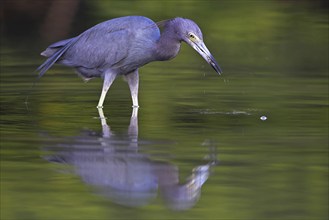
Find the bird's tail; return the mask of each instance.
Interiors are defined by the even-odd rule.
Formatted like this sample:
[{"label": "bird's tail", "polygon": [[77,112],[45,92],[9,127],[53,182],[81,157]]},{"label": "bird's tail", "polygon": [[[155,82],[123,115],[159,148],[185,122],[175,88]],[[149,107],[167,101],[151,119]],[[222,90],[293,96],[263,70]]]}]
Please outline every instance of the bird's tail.
[{"label": "bird's tail", "polygon": [[49,46],[46,50],[40,54],[49,58],[42,64],[38,67],[36,71],[40,73],[39,74],[38,79],[42,77],[45,73],[45,72],[49,70],[55,62],[59,60],[62,55],[67,51],[67,49],[77,41],[78,37],[74,37],[76,38],[73,38],[57,42]]}]

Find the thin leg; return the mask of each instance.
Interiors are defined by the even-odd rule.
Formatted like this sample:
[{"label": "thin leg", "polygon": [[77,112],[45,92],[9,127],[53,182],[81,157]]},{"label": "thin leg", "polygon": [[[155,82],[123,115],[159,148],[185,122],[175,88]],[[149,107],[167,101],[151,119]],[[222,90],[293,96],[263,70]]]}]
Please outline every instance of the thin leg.
[{"label": "thin leg", "polygon": [[115,79],[116,78],[116,74],[115,74],[111,72],[106,72],[108,73],[105,73],[103,85],[102,91],[97,108],[103,108],[103,103],[105,99],[106,95],[107,92],[111,85]]},{"label": "thin leg", "polygon": [[139,107],[138,102],[138,96],[139,78],[138,69],[136,69],[136,70],[124,76],[128,83],[131,93],[131,94],[133,105],[132,107]]}]

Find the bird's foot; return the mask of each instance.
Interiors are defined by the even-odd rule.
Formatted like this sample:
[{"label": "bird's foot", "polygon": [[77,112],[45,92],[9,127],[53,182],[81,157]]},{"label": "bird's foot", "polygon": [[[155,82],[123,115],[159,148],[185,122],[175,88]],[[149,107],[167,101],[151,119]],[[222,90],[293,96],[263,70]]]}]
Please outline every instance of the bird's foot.
[{"label": "bird's foot", "polygon": [[137,105],[133,105],[132,108],[139,108],[139,106]]},{"label": "bird's foot", "polygon": [[104,106],[99,106],[99,105],[95,107],[98,109],[102,109],[103,107]]}]

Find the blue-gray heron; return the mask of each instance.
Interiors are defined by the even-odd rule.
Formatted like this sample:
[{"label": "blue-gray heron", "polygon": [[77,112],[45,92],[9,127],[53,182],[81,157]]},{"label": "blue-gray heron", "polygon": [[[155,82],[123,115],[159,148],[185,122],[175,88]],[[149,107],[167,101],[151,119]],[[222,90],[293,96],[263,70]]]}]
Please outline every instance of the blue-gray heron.
[{"label": "blue-gray heron", "polygon": [[[55,63],[58,63],[75,68],[80,76],[87,80],[96,77],[100,77],[104,79],[102,92],[97,107],[102,109],[106,93],[117,76],[122,75],[128,82],[132,97],[133,107],[138,107],[138,91],[139,81],[138,68],[152,61],[162,61],[172,59],[178,54],[181,42],[184,41],[192,47],[220,74],[221,70],[216,61],[207,48],[204,43],[202,33],[198,25],[191,20],[183,18],[176,18],[156,23],[148,18],[140,16],[128,16],[113,19],[103,22],[92,27],[76,37],[60,41],[51,45],[44,51],[40,54],[49,58],[36,70],[40,71],[39,77],[42,77],[47,70]],[[163,27],[161,33],[159,27]]]}]

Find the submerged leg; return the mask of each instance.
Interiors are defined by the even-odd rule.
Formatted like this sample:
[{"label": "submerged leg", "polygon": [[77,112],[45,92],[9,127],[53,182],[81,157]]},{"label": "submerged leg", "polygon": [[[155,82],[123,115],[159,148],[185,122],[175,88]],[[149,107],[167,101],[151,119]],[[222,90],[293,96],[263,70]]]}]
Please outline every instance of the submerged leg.
[{"label": "submerged leg", "polygon": [[115,74],[111,72],[106,72],[104,78],[103,86],[101,95],[98,103],[97,108],[103,108],[103,103],[107,92],[111,85],[115,79],[116,78],[116,74]]},{"label": "submerged leg", "polygon": [[139,109],[138,107],[134,107],[132,113],[128,130],[129,142],[129,147],[130,149],[134,149],[137,153],[138,147],[138,109]]},{"label": "submerged leg", "polygon": [[131,94],[133,105],[132,107],[139,107],[138,102],[138,96],[139,78],[138,69],[136,69],[136,70],[124,76],[128,83],[131,93]]},{"label": "submerged leg", "polygon": [[[107,125],[106,118],[104,115],[103,109],[102,108],[98,108],[99,115],[101,122],[103,134],[103,136],[101,137],[106,138],[110,138],[112,135],[112,133],[109,126]],[[103,144],[102,141],[101,144]]]}]

